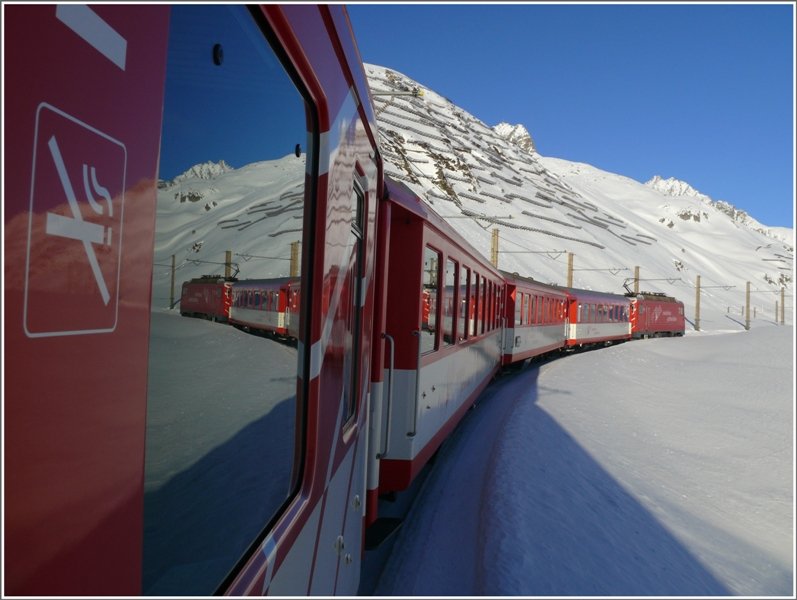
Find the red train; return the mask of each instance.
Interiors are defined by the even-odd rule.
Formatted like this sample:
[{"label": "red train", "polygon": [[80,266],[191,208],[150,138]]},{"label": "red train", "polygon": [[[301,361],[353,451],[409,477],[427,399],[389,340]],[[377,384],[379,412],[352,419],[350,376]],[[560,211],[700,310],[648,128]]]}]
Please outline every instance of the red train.
[{"label": "red train", "polygon": [[290,339],[297,339],[299,331],[300,279],[295,277],[261,280],[245,280],[234,283],[231,287],[232,302],[229,312],[229,322],[235,326],[254,331],[258,331]]},{"label": "red train", "polygon": [[683,336],[685,329],[684,303],[670,296],[660,293],[643,292],[637,295],[631,294],[630,318],[632,335],[633,339],[666,336]]},{"label": "red train", "polygon": [[[407,188],[384,177],[373,105],[345,8],[335,5],[28,5],[4,5],[4,38],[15,54],[5,60],[4,80],[15,93],[5,99],[5,155],[5,404],[4,593],[11,595],[353,595],[358,588],[365,530],[379,520],[379,494],[406,488],[501,366],[549,352],[658,333],[683,333],[683,320],[668,320],[664,298],[630,298],[545,285],[497,270]],[[297,340],[294,346],[197,319],[185,319],[158,304],[165,286],[153,268],[180,252],[196,252],[216,244],[265,260],[270,279],[187,282],[179,311]],[[287,267],[292,249],[300,249],[298,278]]]},{"label": "red train", "polygon": [[234,283],[220,276],[203,276],[183,283],[179,307],[181,315],[204,318],[215,321],[227,322],[229,319],[233,296],[232,289]]}]

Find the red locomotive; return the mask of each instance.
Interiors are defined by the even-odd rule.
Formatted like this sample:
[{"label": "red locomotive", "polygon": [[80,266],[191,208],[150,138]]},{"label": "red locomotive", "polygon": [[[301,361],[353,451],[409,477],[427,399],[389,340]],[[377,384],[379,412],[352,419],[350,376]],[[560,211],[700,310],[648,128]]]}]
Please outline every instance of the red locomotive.
[{"label": "red locomotive", "polygon": [[225,322],[229,320],[232,301],[232,288],[233,282],[219,276],[203,276],[183,283],[180,301],[180,314],[184,316],[200,317],[216,321]]},{"label": "red locomotive", "polygon": [[684,304],[670,296],[661,293],[643,292],[636,295],[630,295],[631,302],[630,309],[630,318],[632,335],[633,339],[666,336],[683,336],[685,329]]},{"label": "red locomotive", "polygon": [[[378,495],[407,487],[500,367],[556,349],[630,339],[633,318],[637,332],[683,334],[683,306],[677,303],[546,286],[496,269],[404,185],[385,180],[370,92],[345,8],[335,5],[29,5],[5,5],[6,84],[16,92],[5,99],[5,235],[5,416],[4,591],[11,595],[354,595],[358,589],[365,528],[378,520]],[[170,290],[153,269],[180,254],[190,263],[202,252],[232,248],[263,264],[257,278],[235,281],[193,279],[184,284],[179,313],[221,321],[270,335],[257,336],[200,319],[184,319],[158,301]],[[665,306],[677,307],[674,322],[664,313]],[[640,323],[661,308],[651,325]]]}]

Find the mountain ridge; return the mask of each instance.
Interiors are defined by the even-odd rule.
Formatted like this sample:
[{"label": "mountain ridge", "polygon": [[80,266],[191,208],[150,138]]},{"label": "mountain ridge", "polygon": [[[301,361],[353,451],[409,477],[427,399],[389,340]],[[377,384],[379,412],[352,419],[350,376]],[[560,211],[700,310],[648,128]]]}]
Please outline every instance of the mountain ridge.
[{"label": "mountain ridge", "polygon": [[[652,289],[683,298],[695,294],[684,290],[698,274],[735,281],[748,279],[763,288],[790,287],[793,279],[793,229],[766,227],[726,202],[714,200],[679,179],[655,177],[648,184],[578,163],[541,156],[515,145],[512,133],[526,127],[504,123],[491,127],[439,94],[402,74],[382,66],[365,64],[366,74],[373,90],[380,141],[387,174],[404,182],[485,255],[490,256],[490,228],[500,229],[499,267],[543,280],[562,284],[565,268],[547,259],[546,251],[565,250],[577,256],[576,285],[611,291],[622,290],[620,277],[631,273],[637,260]],[[390,96],[390,91],[423,90],[422,94]]]}]

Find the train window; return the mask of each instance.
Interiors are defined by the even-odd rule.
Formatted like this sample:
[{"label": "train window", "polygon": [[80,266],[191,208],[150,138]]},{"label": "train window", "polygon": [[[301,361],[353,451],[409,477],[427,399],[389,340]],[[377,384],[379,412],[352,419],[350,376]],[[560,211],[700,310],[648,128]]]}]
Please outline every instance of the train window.
[{"label": "train window", "polygon": [[439,271],[441,263],[441,257],[439,252],[427,246],[424,251],[424,258],[422,286],[422,298],[420,340],[420,352],[424,353],[432,351],[438,348],[437,327],[437,306],[439,295]]},{"label": "train window", "polygon": [[496,303],[495,318],[495,327],[496,329],[500,326],[502,310],[501,312],[502,305],[501,300],[501,289],[500,285],[496,284],[495,289],[495,299]]},{"label": "train window", "polygon": [[486,318],[485,316],[486,321],[485,328],[488,333],[492,329],[493,325],[493,317],[494,303],[492,293],[493,287],[493,283],[491,280],[487,280],[486,301]]},{"label": "train window", "polygon": [[487,308],[487,281],[485,277],[481,277],[481,286],[479,295],[480,297],[480,309],[479,311],[481,327],[480,325],[480,331],[482,334],[486,332]]},{"label": "train window", "polygon": [[525,295],[519,291],[516,291],[515,298],[515,311],[514,322],[515,326],[518,326],[524,324],[523,317],[523,302]]},{"label": "train window", "polygon": [[470,277],[470,270],[466,267],[461,267],[459,275],[459,292],[458,296],[460,309],[459,312],[458,323],[459,337],[462,341],[467,338],[468,330],[468,285]]},{"label": "train window", "polygon": [[528,314],[527,321],[528,324],[533,324],[534,322],[535,307],[536,295],[530,295],[529,298]]},{"label": "train window", "polygon": [[449,258],[446,262],[445,272],[443,310],[443,344],[450,345],[454,343],[456,307],[456,284],[458,277],[458,266],[456,262]]},{"label": "train window", "polygon": [[[260,284],[301,278],[300,253],[305,217],[306,165],[314,162],[296,148],[306,147],[313,116],[308,103],[270,45],[256,15],[241,5],[173,5],[171,11],[158,182],[150,331],[144,499],[142,592],[149,595],[207,596],[219,591],[235,568],[252,553],[295,490],[299,475],[293,467],[301,462],[299,413],[304,375],[297,348],[299,328],[278,331],[259,309],[277,298]],[[218,273],[219,282],[233,282],[232,306],[209,302],[191,312],[208,319],[181,317],[172,298],[173,285],[200,277],[209,271]]]},{"label": "train window", "polygon": [[501,286],[497,284],[495,286],[495,325],[497,330],[501,323],[502,306],[501,305]]},{"label": "train window", "polygon": [[534,311],[535,308],[534,304],[536,296],[532,295],[527,295],[528,312],[527,323],[531,324],[533,323]]},{"label": "train window", "polygon": [[469,321],[470,323],[469,328],[470,332],[469,335],[473,336],[477,335],[478,329],[478,308],[479,304],[478,300],[479,278],[480,280],[478,273],[473,272],[473,278],[470,285],[469,316]]},{"label": "train window", "polygon": [[492,292],[491,296],[493,305],[492,310],[492,328],[496,330],[498,323],[498,315],[499,311],[498,296],[498,286],[496,282],[493,282],[492,287]]},{"label": "train window", "polygon": [[343,382],[344,388],[343,392],[346,405],[346,424],[355,414],[359,395],[360,329],[362,294],[362,269],[364,246],[363,242],[364,232],[363,226],[364,220],[365,193],[357,177],[352,184],[351,203],[351,219],[350,230],[353,241],[353,250],[350,264],[346,278],[346,291],[349,295],[349,304],[350,308],[347,312],[347,320],[343,343]]}]

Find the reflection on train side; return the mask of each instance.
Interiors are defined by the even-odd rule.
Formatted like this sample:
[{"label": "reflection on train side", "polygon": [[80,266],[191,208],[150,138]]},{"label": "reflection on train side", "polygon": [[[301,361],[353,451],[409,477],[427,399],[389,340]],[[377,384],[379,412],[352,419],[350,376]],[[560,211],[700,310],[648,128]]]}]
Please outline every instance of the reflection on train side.
[{"label": "reflection on train side", "polygon": [[[208,595],[217,590],[291,496],[297,475],[293,470],[301,431],[297,424],[299,385],[302,373],[295,346],[246,332],[273,325],[274,335],[300,340],[301,278],[300,257],[305,211],[307,104],[267,43],[255,19],[243,5],[173,6],[172,10],[161,154],[155,246],[156,265],[172,265],[170,278],[153,278],[153,308],[150,332],[142,590],[148,595]],[[183,284],[181,296],[174,300],[174,289]]]},{"label": "reflection on train side", "polygon": [[296,413],[296,348],[206,320],[182,318],[174,314],[153,313],[152,322],[145,494],[145,563],[144,579],[147,593],[181,595],[188,589],[213,590],[289,493]]}]

